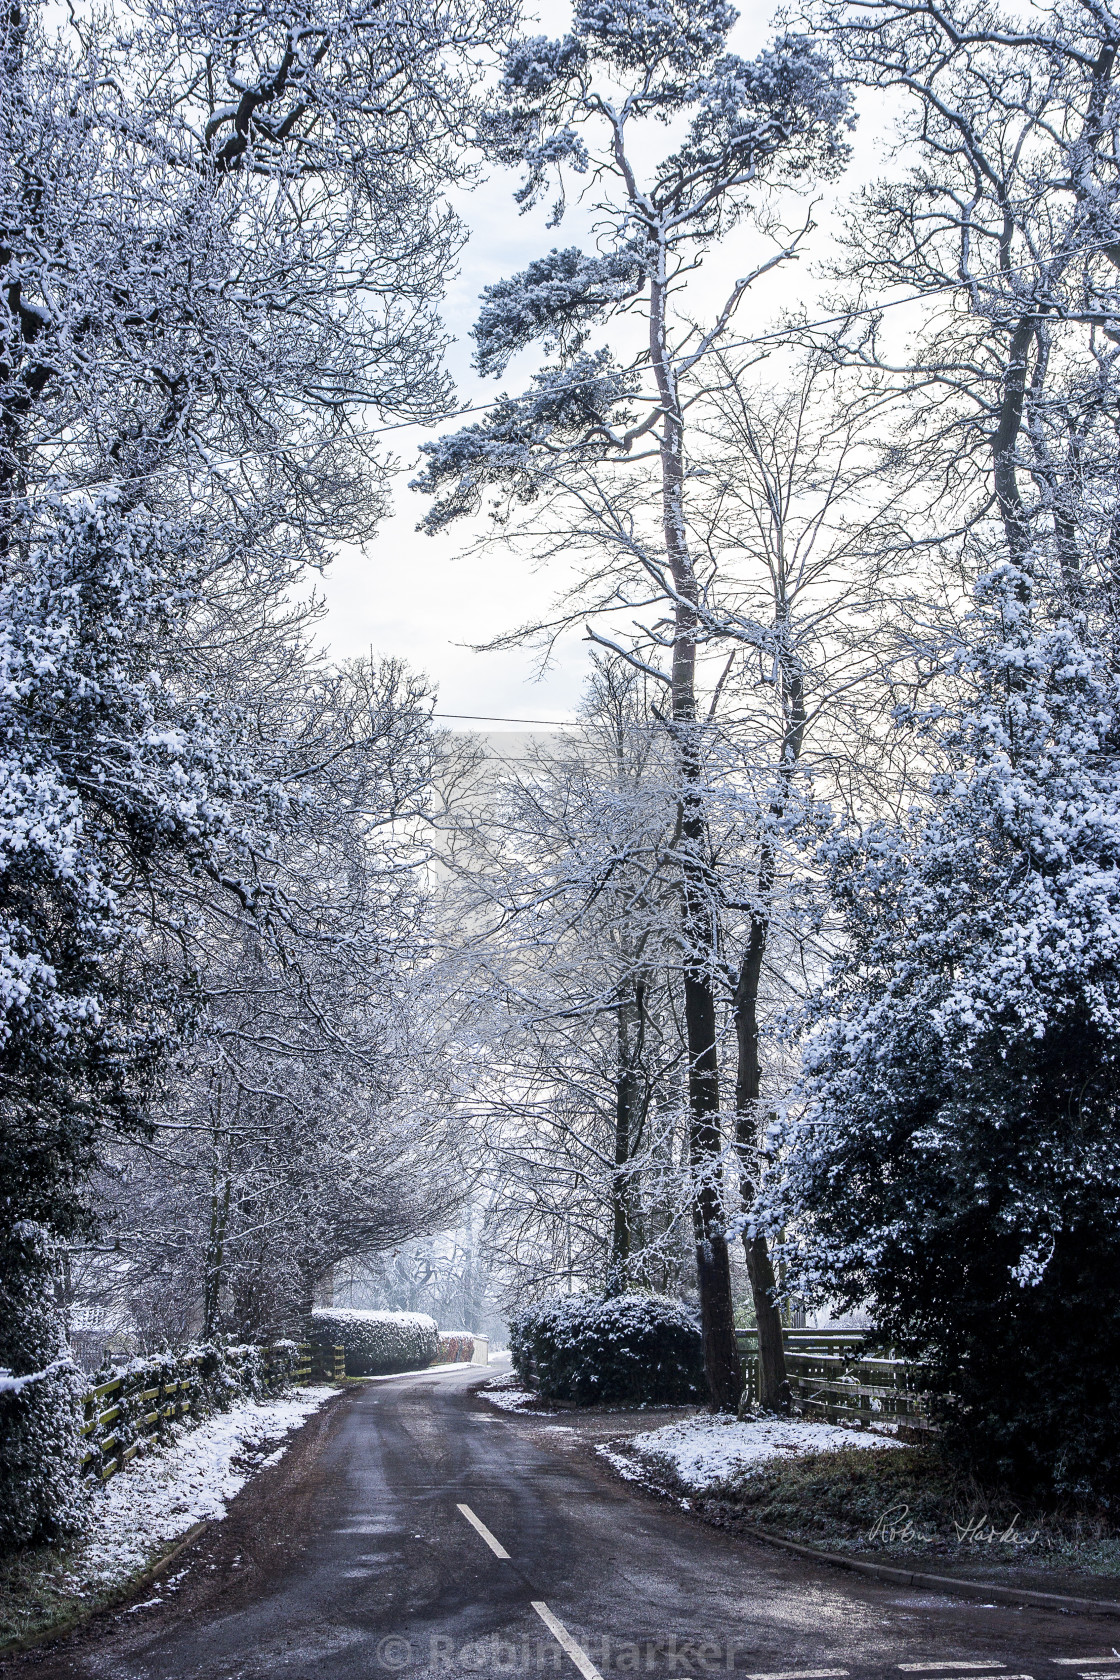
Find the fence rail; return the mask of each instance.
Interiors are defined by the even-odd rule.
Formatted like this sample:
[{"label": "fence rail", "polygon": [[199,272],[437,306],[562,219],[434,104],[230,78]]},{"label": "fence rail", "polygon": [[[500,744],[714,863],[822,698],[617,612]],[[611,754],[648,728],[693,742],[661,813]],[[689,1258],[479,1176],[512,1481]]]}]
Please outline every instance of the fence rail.
[{"label": "fence rail", "polygon": [[[908,1432],[927,1435],[936,1429],[930,1418],[930,1400],[924,1367],[886,1355],[862,1356],[866,1338],[858,1332],[786,1330],[783,1336],[789,1382],[794,1401],[807,1416],[864,1427],[893,1424]],[[760,1398],[757,1332],[739,1331],[736,1338],[744,1358],[746,1395],[751,1402]]]},{"label": "fence rail", "polygon": [[[181,1355],[167,1363],[166,1373],[158,1372],[158,1360],[140,1362],[139,1370],[126,1370],[83,1395],[83,1421],[80,1432],[86,1443],[82,1461],[82,1470],[104,1482],[166,1431],[171,1422],[196,1410],[207,1395],[201,1367],[209,1355],[201,1352]],[[284,1382],[305,1383],[312,1379],[311,1346],[299,1344],[293,1360],[291,1343],[265,1349],[222,1349],[223,1373],[227,1381],[236,1382],[238,1371],[260,1352],[263,1356],[258,1376],[266,1389],[279,1388]],[[342,1348],[332,1349],[336,1376]]]}]

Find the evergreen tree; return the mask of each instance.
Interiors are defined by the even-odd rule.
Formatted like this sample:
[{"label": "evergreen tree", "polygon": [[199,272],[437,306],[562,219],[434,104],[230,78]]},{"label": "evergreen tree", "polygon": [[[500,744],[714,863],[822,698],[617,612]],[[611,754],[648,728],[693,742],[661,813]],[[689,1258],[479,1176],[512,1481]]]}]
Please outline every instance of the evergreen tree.
[{"label": "evergreen tree", "polygon": [[1109,641],[1028,572],[1004,561],[977,588],[973,648],[957,662],[964,693],[954,719],[939,723],[947,767],[933,779],[925,807],[900,825],[881,824],[831,846],[832,879],[848,944],[811,1006],[802,1115],[779,1139],[788,1154],[770,1215],[793,1230],[788,1246],[800,1286],[850,1304],[869,1302],[881,1336],[934,1364],[951,1447],[979,1470],[1027,1485],[1114,1494],[1120,1488],[1119,1405],[1111,1375],[1120,1356],[1120,1126],[1120,775],[1120,690]]}]

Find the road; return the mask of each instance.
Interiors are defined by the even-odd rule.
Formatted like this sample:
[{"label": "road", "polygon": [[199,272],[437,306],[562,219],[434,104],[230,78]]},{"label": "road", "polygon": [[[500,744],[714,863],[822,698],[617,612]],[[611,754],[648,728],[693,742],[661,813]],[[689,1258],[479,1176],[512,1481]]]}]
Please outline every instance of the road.
[{"label": "road", "polygon": [[283,1462],[252,1479],[221,1522],[173,1566],[171,1589],[100,1621],[72,1642],[19,1659],[12,1672],[45,1680],[416,1680],[439,1675],[600,1676],[700,1676],[733,1673],[755,1680],[893,1680],[1120,1680],[1120,1623],[901,1591],[730,1537],[620,1481],[588,1452],[565,1451],[562,1425],[552,1438],[489,1406],[476,1392],[482,1374],[465,1367],[350,1389],[310,1421]]}]

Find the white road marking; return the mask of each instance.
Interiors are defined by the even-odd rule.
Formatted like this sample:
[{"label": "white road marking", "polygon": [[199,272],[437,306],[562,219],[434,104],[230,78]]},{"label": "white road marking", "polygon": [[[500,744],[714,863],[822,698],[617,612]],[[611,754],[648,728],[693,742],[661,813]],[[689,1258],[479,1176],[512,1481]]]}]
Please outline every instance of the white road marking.
[{"label": "white road marking", "polygon": [[493,1534],[477,1516],[469,1506],[460,1502],[457,1507],[484,1540],[496,1557],[503,1559],[509,1559],[510,1555],[501,1545]]},{"label": "white road marking", "polygon": [[788,1671],[783,1673],[749,1674],[745,1676],[745,1680],[837,1680],[848,1675],[850,1671],[842,1669],[825,1669],[805,1671]]},{"label": "white road marking", "polygon": [[1005,1665],[997,1663],[978,1661],[945,1661],[926,1663],[901,1663],[896,1666],[901,1672],[914,1673],[931,1673],[994,1670],[1002,1669]]},{"label": "white road marking", "polygon": [[540,1601],[532,1601],[532,1607],[551,1632],[553,1636],[586,1680],[603,1680],[602,1676],[585,1652],[564,1626],[554,1615],[545,1603]]}]

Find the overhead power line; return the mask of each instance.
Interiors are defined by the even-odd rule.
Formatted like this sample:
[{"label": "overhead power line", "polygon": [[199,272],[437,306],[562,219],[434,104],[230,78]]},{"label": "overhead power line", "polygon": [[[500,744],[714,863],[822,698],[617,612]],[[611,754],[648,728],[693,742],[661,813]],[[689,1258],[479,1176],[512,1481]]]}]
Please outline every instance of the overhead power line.
[{"label": "overhead power line", "polygon": [[458,714],[437,711],[432,714],[434,718],[477,721],[497,721],[513,723],[533,724],[551,728],[558,727],[580,727],[579,720],[548,720],[508,717],[485,714]]}]

